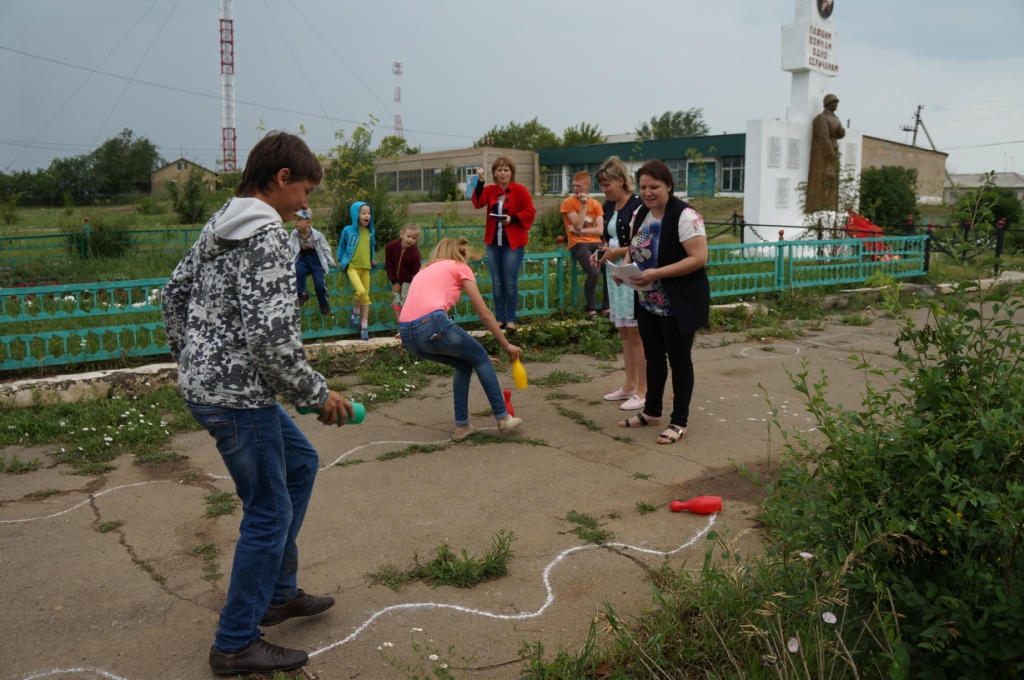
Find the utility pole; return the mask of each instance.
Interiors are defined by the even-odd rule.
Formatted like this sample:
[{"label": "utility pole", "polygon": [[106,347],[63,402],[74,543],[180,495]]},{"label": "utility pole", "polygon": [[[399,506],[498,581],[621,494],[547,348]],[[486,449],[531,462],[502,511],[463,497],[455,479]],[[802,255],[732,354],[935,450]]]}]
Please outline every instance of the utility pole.
[{"label": "utility pole", "polygon": [[[909,132],[913,131],[912,146],[916,146],[917,132],[919,126],[923,127],[923,123],[920,115],[923,105],[918,105],[915,114],[915,120],[913,128],[906,126],[901,126],[901,130]],[[933,145],[932,144],[934,150],[934,143]]]},{"label": "utility pole", "polygon": [[232,0],[220,0],[220,18],[219,23],[221,79],[222,117],[222,172],[233,172],[237,170],[235,114],[234,79],[235,75],[232,4]]}]

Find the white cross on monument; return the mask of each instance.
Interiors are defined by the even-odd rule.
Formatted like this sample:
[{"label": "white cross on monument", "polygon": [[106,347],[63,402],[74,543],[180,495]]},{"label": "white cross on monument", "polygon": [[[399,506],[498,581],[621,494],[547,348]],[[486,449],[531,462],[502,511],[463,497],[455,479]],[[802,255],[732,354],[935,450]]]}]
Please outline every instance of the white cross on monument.
[{"label": "white cross on monument", "polygon": [[[744,214],[747,223],[767,226],[749,227],[744,236],[746,243],[761,240],[776,241],[781,227],[787,240],[801,236],[807,221],[802,209],[803,198],[797,186],[807,181],[811,134],[811,120],[822,111],[824,94],[833,93],[843,100],[833,81],[840,74],[839,51],[839,34],[833,22],[837,1],[841,12],[845,2],[851,4],[856,0],[794,0],[795,4],[795,21],[782,27],[781,56],[782,69],[791,73],[790,105],[783,120],[773,119],[751,120],[747,122],[745,163]],[[848,130],[840,146],[843,165],[852,165],[858,174],[860,167],[862,132]]]}]

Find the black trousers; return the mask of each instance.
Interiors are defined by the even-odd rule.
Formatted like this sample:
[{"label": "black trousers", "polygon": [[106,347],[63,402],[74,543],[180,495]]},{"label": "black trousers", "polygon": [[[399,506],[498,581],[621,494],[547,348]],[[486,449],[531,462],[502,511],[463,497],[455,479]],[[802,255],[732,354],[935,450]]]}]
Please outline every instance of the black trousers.
[{"label": "black trousers", "polygon": [[659,316],[651,314],[638,303],[636,307],[638,327],[646,358],[646,372],[647,384],[646,403],[643,413],[652,417],[662,417],[665,385],[667,381],[669,367],[671,367],[673,396],[670,423],[686,428],[694,384],[694,373],[691,355],[695,334],[682,335],[673,316]]}]

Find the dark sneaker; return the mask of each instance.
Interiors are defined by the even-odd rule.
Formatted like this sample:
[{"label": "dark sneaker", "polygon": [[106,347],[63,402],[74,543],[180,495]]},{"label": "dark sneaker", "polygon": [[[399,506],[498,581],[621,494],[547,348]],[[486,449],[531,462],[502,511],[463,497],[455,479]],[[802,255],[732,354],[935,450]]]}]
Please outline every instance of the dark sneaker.
[{"label": "dark sneaker", "polygon": [[266,612],[260,622],[261,626],[273,626],[293,617],[317,615],[331,608],[335,603],[334,597],[318,597],[307,594],[302,589],[298,589],[296,597],[289,602],[278,606],[271,605]]},{"label": "dark sneaker", "polygon": [[285,671],[299,668],[308,662],[307,652],[277,646],[265,641],[261,636],[243,649],[233,653],[224,652],[213,646],[210,651],[209,664],[213,672],[218,675],[232,675],[254,673],[271,673],[275,671]]},{"label": "dark sneaker", "polygon": [[330,315],[332,310],[329,306],[321,306],[320,309],[320,313],[323,315]]},{"label": "dark sneaker", "polygon": [[297,303],[300,306],[304,305],[309,299],[309,295],[306,293],[302,293],[298,295]]}]

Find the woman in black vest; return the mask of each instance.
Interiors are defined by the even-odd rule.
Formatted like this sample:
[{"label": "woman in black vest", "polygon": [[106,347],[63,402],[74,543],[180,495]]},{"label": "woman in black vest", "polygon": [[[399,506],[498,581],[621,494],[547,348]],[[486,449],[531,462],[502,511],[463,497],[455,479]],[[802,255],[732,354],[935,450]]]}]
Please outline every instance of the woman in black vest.
[{"label": "woman in black vest", "polygon": [[630,226],[631,238],[627,260],[636,263],[642,273],[629,279],[634,285],[651,288],[640,292],[637,308],[637,320],[647,362],[647,391],[645,407],[642,412],[620,423],[623,428],[661,424],[664,390],[670,365],[672,372],[673,405],[669,424],[655,440],[660,444],[675,444],[686,432],[694,379],[691,351],[696,331],[707,323],[710,306],[710,288],[706,270],[708,251],[703,219],[693,208],[673,195],[674,182],[670,170],[661,160],[651,160],[639,169],[639,193],[644,205],[637,210]]}]

